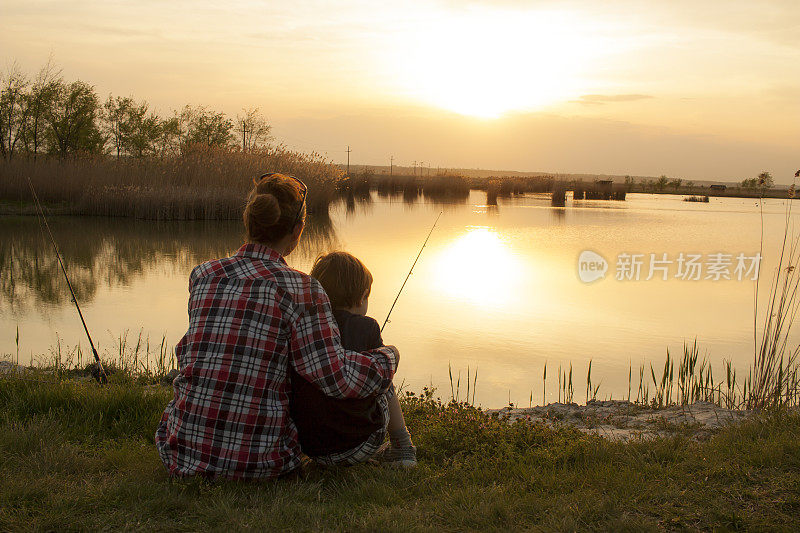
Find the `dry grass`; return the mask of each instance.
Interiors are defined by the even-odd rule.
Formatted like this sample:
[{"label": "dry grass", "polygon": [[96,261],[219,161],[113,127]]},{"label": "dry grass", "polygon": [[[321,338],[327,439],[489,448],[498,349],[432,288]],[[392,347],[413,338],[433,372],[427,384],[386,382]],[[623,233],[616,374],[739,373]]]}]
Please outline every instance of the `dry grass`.
[{"label": "dry grass", "polygon": [[104,156],[69,159],[41,158],[37,160],[18,158],[0,163],[0,200],[23,204],[31,201],[27,180],[29,176],[42,200],[48,204],[65,205],[69,214],[119,216],[161,220],[233,219],[240,217],[246,194],[255,178],[266,172],[280,172],[297,176],[309,186],[308,202],[309,212],[327,212],[328,205],[337,198],[337,186],[342,177],[340,170],[316,153],[308,154],[291,151],[279,146],[244,153],[235,149],[202,147],[197,146],[178,156],[116,159]]}]

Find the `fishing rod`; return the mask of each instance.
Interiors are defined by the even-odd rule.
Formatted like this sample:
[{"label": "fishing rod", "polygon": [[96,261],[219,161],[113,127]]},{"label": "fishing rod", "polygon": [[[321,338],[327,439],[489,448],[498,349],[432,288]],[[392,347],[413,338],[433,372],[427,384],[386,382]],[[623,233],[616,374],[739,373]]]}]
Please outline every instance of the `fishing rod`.
[{"label": "fishing rod", "polygon": [[381,334],[387,324],[390,316],[398,300],[400,295],[408,280],[427,243],[443,212],[444,211],[440,211],[423,244],[406,277],[394,301],[380,330]]},{"label": "fishing rod", "polygon": [[45,214],[41,205],[30,177],[27,179],[40,217],[48,233],[59,263],[62,272],[64,276],[74,304],[78,313],[87,337],[96,363],[98,367],[97,381],[101,383],[109,381],[92,339],[66,270],[65,266],[58,248],[57,244],[51,231]]}]

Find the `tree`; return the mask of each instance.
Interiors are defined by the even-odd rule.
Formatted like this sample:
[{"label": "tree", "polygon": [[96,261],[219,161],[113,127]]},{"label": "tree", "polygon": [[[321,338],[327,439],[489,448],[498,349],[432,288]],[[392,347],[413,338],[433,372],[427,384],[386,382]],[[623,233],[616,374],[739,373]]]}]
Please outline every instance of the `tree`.
[{"label": "tree", "polygon": [[0,92],[0,155],[6,159],[11,159],[14,154],[16,147],[22,136],[22,126],[26,121],[27,106],[25,106],[25,95],[29,81],[14,62],[0,80],[1,85]]},{"label": "tree", "polygon": [[135,157],[141,157],[157,153],[157,144],[161,136],[161,121],[159,117],[153,113],[137,115],[136,120],[133,124],[132,132],[128,140],[127,148],[130,154]]},{"label": "tree", "polygon": [[156,143],[157,151],[162,157],[180,152],[181,140],[181,124],[180,117],[176,112],[175,116],[159,121],[158,128],[159,137]]},{"label": "tree", "polygon": [[118,159],[122,153],[135,157],[141,157],[156,151],[156,144],[160,137],[160,119],[153,113],[148,114],[148,104],[144,102],[138,103],[129,97],[114,97],[110,95],[103,107],[103,120],[105,132]]},{"label": "tree", "polygon": [[76,81],[69,84],[59,81],[53,85],[53,96],[49,106],[45,113],[45,117],[49,127],[47,137],[49,152],[62,156],[80,153],[97,153],[103,150],[104,140],[97,124],[97,119],[100,106],[98,99],[93,87],[81,81]]},{"label": "tree", "polygon": [[768,189],[774,186],[774,180],[770,173],[765,170],[758,175],[757,179],[757,183],[760,188]]},{"label": "tree", "polygon": [[655,184],[658,189],[659,190],[663,190],[669,182],[669,178],[665,175],[661,175],[658,179]]},{"label": "tree", "polygon": [[35,160],[44,144],[47,125],[45,117],[46,111],[51,107],[56,88],[61,82],[61,72],[56,67],[51,57],[45,65],[39,72],[30,90],[26,95],[27,120],[23,125],[23,146],[28,154],[32,154]]},{"label": "tree", "polygon": [[123,123],[128,112],[132,104],[132,99],[119,97],[114,98],[110,94],[103,107],[104,128],[108,139],[111,143],[112,149],[116,151],[116,156],[119,160],[124,144]]},{"label": "tree", "polygon": [[248,109],[243,109],[243,115],[237,116],[237,128],[241,141],[242,150],[245,152],[261,147],[271,139],[270,133],[271,127],[266,120],[261,114],[258,108],[250,108]]},{"label": "tree", "polygon": [[742,188],[755,189],[759,188],[764,189],[770,188],[774,186],[774,182],[773,178],[769,172],[765,171],[760,173],[757,177],[742,180],[740,185]]},{"label": "tree", "polygon": [[180,118],[183,139],[182,146],[187,146],[195,144],[224,147],[230,146],[234,139],[232,134],[233,122],[225,117],[224,113],[211,111],[203,106],[192,107],[187,105],[181,113]]},{"label": "tree", "polygon": [[683,182],[683,180],[679,178],[676,178],[669,181],[669,185],[677,191],[681,186]]}]

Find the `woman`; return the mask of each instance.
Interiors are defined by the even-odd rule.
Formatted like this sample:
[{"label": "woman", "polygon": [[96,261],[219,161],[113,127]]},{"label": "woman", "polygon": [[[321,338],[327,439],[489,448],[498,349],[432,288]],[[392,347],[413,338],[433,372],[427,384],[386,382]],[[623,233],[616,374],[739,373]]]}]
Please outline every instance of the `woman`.
[{"label": "woman", "polygon": [[197,475],[235,479],[275,477],[291,472],[301,464],[297,430],[289,414],[290,367],[331,398],[361,398],[389,390],[399,355],[395,347],[386,346],[364,353],[343,350],[327,296],[316,279],[288,267],[283,258],[295,249],[304,230],[306,186],[298,179],[280,174],[262,175],[249,195],[243,218],[248,241],[231,257],[207,262],[194,268],[189,279],[189,329],[175,349],[180,371],[174,382],[174,398],[166,408],[155,436],[157,449],[170,475],[182,477]]}]

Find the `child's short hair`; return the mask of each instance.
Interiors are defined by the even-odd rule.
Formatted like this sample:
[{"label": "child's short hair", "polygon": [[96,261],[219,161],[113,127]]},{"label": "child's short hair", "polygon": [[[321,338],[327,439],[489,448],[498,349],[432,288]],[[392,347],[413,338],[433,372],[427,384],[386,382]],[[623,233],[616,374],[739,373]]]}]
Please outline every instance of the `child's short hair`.
[{"label": "child's short hair", "polygon": [[364,295],[369,293],[373,279],[371,273],[361,261],[349,253],[337,251],[317,257],[310,274],[321,283],[329,298],[334,308],[347,308],[355,306],[359,303]]}]

